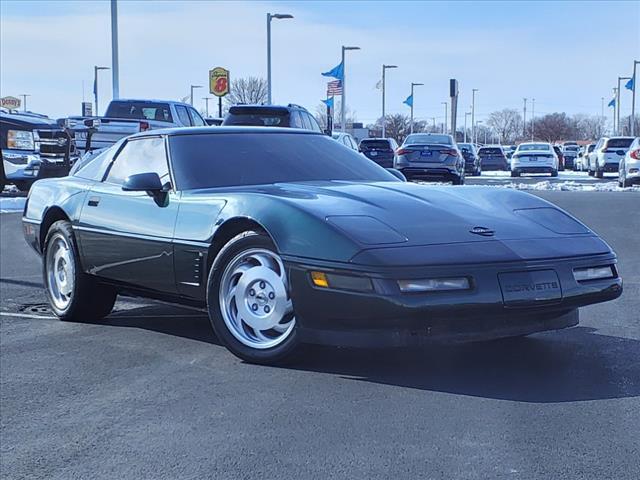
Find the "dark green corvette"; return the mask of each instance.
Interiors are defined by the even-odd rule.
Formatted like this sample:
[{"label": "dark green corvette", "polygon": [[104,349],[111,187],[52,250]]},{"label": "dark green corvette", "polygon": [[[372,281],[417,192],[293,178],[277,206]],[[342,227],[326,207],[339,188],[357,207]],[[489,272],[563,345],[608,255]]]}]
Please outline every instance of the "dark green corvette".
[{"label": "dark green corvette", "polygon": [[284,360],[305,343],[360,346],[403,346],[439,340],[464,341],[522,335],[571,326],[578,323],[578,307],[619,297],[622,288],[613,251],[595,233],[569,215],[541,199],[518,191],[464,187],[433,187],[407,183],[357,153],[320,134],[290,129],[218,127],[153,131],[125,139],[107,151],[75,166],[70,177],[38,181],[30,192],[23,220],[26,240],[43,256],[44,281],[52,308],[61,319],[79,321],[99,319],[109,314],[119,291],[206,308],[217,336],[232,352],[248,361],[270,363]]}]

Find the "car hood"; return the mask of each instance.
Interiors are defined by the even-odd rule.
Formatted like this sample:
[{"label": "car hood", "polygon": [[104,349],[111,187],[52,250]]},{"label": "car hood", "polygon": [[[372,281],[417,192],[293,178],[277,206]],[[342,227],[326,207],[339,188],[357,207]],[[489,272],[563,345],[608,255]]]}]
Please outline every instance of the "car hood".
[{"label": "car hood", "polygon": [[466,187],[430,186],[401,182],[357,183],[336,182],[281,184],[268,187],[262,192],[291,203],[328,223],[364,245],[402,244],[407,246],[445,244],[464,242],[480,242],[490,240],[519,240],[537,238],[557,238],[569,236],[594,235],[586,226],[553,205],[535,196],[514,190],[479,187]]}]

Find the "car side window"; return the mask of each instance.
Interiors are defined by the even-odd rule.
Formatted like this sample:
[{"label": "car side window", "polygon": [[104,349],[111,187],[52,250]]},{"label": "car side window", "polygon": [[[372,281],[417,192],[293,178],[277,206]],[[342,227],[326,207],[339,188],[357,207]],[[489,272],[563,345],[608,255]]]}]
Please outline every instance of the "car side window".
[{"label": "car side window", "polygon": [[290,127],[295,128],[305,128],[303,124],[302,119],[300,115],[296,110],[290,112]]},{"label": "car side window", "polygon": [[163,183],[169,181],[169,173],[166,152],[163,137],[152,137],[150,138],[137,139],[128,141],[115,159],[107,175],[106,182],[121,185],[128,176],[141,173],[156,172]]},{"label": "car side window", "polygon": [[298,112],[302,120],[303,126],[304,129],[311,130],[312,128],[308,115],[304,112]]},{"label": "car side window", "polygon": [[321,132],[322,131],[317,121],[311,114],[307,113],[306,114],[302,114],[307,116],[310,123],[310,129],[317,132]]},{"label": "car side window", "polygon": [[176,105],[176,110],[180,123],[185,126],[189,126],[191,125],[191,121],[188,113],[186,107],[180,105]]},{"label": "car side window", "polygon": [[195,109],[191,108],[188,109],[190,115],[191,123],[194,126],[202,126],[206,125],[204,121],[200,115]]}]

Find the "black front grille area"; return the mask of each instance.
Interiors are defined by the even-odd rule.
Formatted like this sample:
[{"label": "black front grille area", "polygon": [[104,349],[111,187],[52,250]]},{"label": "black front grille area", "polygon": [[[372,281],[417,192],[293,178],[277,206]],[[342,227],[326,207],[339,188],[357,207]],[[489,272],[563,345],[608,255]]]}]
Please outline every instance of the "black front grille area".
[{"label": "black front grille area", "polygon": [[38,134],[40,138],[40,154],[43,159],[54,162],[64,161],[68,161],[71,153],[73,153],[74,147],[73,143],[71,139],[64,130],[38,130]]}]

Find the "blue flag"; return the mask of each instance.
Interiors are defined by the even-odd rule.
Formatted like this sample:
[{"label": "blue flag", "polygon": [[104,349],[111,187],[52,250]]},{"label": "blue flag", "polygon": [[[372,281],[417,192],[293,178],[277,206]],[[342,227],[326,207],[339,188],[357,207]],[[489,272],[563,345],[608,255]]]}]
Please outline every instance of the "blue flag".
[{"label": "blue flag", "polygon": [[625,88],[629,90],[634,90],[635,78],[635,76],[634,76],[625,84]]},{"label": "blue flag", "polygon": [[413,106],[413,95],[411,95],[405,99],[403,103],[411,107]]},{"label": "blue flag", "polygon": [[615,107],[615,98],[614,98],[609,102],[608,106],[611,107]]},{"label": "blue flag", "polygon": [[328,107],[332,109],[333,109],[334,105],[334,97],[332,97],[325,100],[322,100],[323,103]]},{"label": "blue flag", "polygon": [[321,75],[335,78],[339,80],[343,80],[344,74],[344,67],[343,63],[341,63],[329,71],[322,73]]}]

